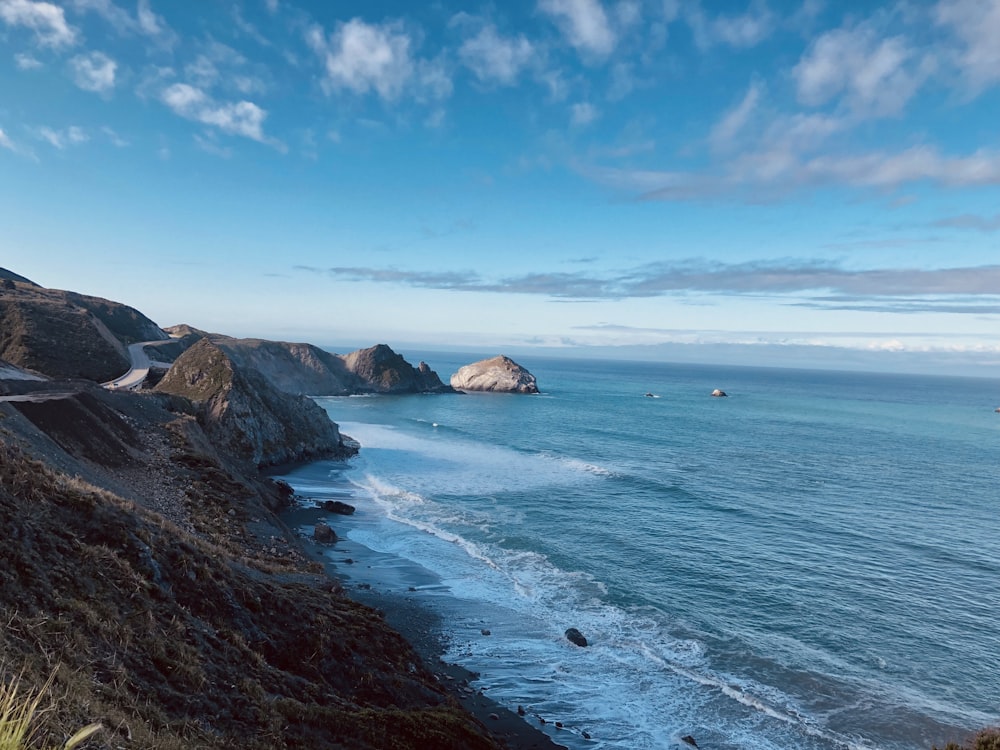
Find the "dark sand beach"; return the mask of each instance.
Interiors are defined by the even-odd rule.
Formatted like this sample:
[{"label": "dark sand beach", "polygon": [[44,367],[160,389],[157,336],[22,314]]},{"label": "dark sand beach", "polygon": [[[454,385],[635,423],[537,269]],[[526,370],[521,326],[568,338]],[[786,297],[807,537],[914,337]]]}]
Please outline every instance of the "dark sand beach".
[{"label": "dark sand beach", "polygon": [[[488,694],[489,686],[480,680],[477,674],[443,660],[449,637],[448,623],[432,608],[426,598],[440,592],[437,581],[426,571],[395,556],[374,551],[341,535],[335,545],[320,545],[306,535],[302,539],[302,546],[314,560],[323,564],[328,574],[340,583],[349,597],[382,613],[388,625],[400,633],[411,644],[440,682],[462,706],[485,726],[492,736],[512,750],[566,750],[564,746],[541,730],[542,725],[557,733],[562,731],[554,727],[558,717],[540,717],[526,705],[524,717],[491,699]],[[306,498],[300,506],[284,514],[283,520],[293,529],[311,529],[319,520],[328,523],[336,531],[356,521],[350,517],[334,515],[310,504]],[[340,497],[345,502],[353,502],[348,491]]]}]

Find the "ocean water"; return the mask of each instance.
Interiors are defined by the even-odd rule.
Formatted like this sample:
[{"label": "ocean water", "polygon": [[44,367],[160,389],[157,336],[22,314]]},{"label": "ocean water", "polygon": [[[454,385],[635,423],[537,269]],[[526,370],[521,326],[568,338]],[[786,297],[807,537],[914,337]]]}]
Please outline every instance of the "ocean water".
[{"label": "ocean water", "polygon": [[[451,636],[449,658],[477,671],[493,699],[547,719],[546,730],[568,747],[631,750],[686,747],[679,738],[691,734],[702,748],[761,750],[855,748],[926,749],[1000,720],[1000,413],[1000,380],[967,379],[596,361],[524,360],[544,391],[536,397],[487,394],[316,399],[363,448],[347,465],[319,461],[285,476],[305,497],[350,496],[358,514],[330,521],[347,542],[371,549],[384,564],[348,572],[395,590],[410,588],[446,616]],[[444,378],[470,358],[427,357]],[[570,625],[584,632],[590,647],[577,648],[562,636]],[[716,386],[730,393],[728,399],[708,396]]]}]

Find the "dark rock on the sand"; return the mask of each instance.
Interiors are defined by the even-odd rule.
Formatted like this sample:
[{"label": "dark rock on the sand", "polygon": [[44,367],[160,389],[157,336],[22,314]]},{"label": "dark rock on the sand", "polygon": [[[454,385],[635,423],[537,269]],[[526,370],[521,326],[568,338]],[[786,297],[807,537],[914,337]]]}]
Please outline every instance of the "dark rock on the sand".
[{"label": "dark rock on the sand", "polygon": [[727,397],[728,395],[726,392],[720,389],[715,389],[709,394],[713,397]]},{"label": "dark rock on the sand", "polygon": [[477,391],[534,394],[538,393],[536,378],[527,370],[509,358],[501,355],[490,359],[483,360],[461,367],[450,379],[452,388],[463,391]]},{"label": "dark rock on the sand", "polygon": [[698,747],[697,743],[694,738],[690,735],[686,735],[680,738],[682,741],[696,748]]},{"label": "dark rock on the sand", "polygon": [[571,642],[580,647],[588,647],[588,642],[585,636],[575,627],[570,627],[565,632],[565,637]]},{"label": "dark rock on the sand", "polygon": [[313,537],[315,541],[325,544],[334,544],[337,540],[337,536],[334,530],[327,524],[323,522],[319,522],[314,526]]},{"label": "dark rock on the sand", "polygon": [[490,719],[495,721],[499,721],[499,715],[495,713],[490,713],[489,716]]},{"label": "dark rock on the sand", "polygon": [[525,716],[525,710],[522,705],[518,705],[517,708],[517,714],[520,716]]},{"label": "dark rock on the sand", "polygon": [[322,509],[332,513],[343,515],[351,515],[355,513],[356,508],[349,504],[340,501],[328,500],[321,504]]}]

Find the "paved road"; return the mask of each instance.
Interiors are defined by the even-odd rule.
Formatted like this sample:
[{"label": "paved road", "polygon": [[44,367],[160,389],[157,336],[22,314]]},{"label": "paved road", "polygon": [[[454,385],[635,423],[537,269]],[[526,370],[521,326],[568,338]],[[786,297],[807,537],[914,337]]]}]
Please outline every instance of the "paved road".
[{"label": "paved road", "polygon": [[46,391],[26,394],[0,396],[0,402],[19,402],[38,403],[47,401],[63,399],[78,395],[78,391],[67,392],[55,391]]},{"label": "paved road", "polygon": [[150,367],[163,364],[152,362],[144,350],[145,346],[155,346],[170,343],[170,340],[151,341],[139,342],[129,345],[128,350],[131,362],[131,369],[121,376],[111,381],[103,383],[104,387],[114,390],[135,390],[141,386],[148,374]]}]

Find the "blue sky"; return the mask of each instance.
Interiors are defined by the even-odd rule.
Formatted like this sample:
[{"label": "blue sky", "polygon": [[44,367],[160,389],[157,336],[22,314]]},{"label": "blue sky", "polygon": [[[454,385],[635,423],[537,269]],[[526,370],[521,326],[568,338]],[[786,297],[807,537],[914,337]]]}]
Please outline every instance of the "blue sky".
[{"label": "blue sky", "polygon": [[488,352],[537,349],[712,361],[996,373],[1000,352],[1000,0],[946,0],[896,3],[753,0],[530,0],[506,3],[249,0],[182,3],[159,0],[0,0],[0,264],[51,287],[74,289],[131,303],[163,325],[183,322],[231,334],[302,340],[344,348],[383,341],[399,348],[465,346]]}]

